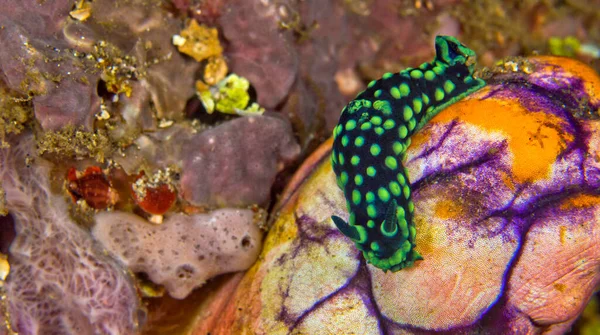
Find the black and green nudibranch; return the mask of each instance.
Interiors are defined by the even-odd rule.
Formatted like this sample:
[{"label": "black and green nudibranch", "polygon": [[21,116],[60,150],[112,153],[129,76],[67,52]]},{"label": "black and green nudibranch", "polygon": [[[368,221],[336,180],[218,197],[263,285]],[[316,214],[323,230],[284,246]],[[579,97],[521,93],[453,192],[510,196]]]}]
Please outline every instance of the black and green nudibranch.
[{"label": "black and green nudibranch", "polygon": [[340,120],[333,133],[334,139],[331,160],[338,184],[345,194],[349,215],[348,222],[334,215],[332,220],[341,232],[354,241],[368,262],[385,271],[390,270],[394,272],[411,265],[422,258],[415,249],[415,239],[416,229],[413,221],[414,205],[411,199],[410,181],[402,162],[412,134],[419,130],[434,116],[449,105],[482,88],[485,84],[484,80],[474,77],[475,53],[452,36],[437,36],[435,42],[436,55],[434,61],[396,73],[385,73],[381,79],[370,82],[367,89],[361,93],[342,110]]}]

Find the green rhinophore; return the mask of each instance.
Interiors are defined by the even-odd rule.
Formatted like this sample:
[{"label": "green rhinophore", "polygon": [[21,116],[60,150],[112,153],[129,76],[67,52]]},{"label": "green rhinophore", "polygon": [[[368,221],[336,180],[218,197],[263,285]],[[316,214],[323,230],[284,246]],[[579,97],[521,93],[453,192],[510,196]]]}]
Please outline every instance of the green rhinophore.
[{"label": "green rhinophore", "polygon": [[[387,73],[379,80],[370,82],[367,89],[361,93],[342,110],[338,126],[334,128],[334,140],[331,162],[340,187],[346,196],[349,213],[348,223],[335,215],[331,218],[340,231],[356,243],[357,248],[361,250],[367,262],[386,271],[396,271],[412,265],[422,258],[415,248],[416,227],[413,218],[415,209],[408,174],[402,163],[412,135],[420,129],[433,117],[449,105],[482,88],[486,84],[483,80],[473,77],[476,54],[453,37],[438,36],[435,43],[436,55],[435,59],[416,68],[407,69],[397,74]],[[350,158],[350,164],[345,162],[345,158]]]}]

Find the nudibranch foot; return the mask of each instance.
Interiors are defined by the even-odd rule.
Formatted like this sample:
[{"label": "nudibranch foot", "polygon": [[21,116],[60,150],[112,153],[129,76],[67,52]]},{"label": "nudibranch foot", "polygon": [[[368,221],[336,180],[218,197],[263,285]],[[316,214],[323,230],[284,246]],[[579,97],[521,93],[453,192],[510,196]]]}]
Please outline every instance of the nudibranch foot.
[{"label": "nudibranch foot", "polygon": [[333,222],[343,234],[353,240],[368,262],[385,271],[397,271],[423,258],[415,249],[416,228],[413,221],[414,206],[412,199],[409,177],[402,163],[412,135],[443,109],[485,86],[485,81],[474,76],[475,53],[451,36],[437,36],[435,44],[436,54],[435,59],[416,68],[410,68],[394,74],[388,72],[379,80],[369,83],[368,88],[362,92],[342,110],[339,122],[333,131],[334,140],[331,161],[340,188],[344,191],[349,212],[348,222],[336,216],[332,217]]}]

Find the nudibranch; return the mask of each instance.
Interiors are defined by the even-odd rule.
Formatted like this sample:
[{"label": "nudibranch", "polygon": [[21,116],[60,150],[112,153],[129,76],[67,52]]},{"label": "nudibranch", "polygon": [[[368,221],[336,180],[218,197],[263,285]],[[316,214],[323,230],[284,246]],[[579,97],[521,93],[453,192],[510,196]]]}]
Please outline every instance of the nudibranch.
[{"label": "nudibranch", "polygon": [[334,139],[331,160],[338,184],[346,196],[349,213],[348,222],[334,215],[332,220],[341,232],[354,241],[367,261],[382,270],[394,272],[411,265],[422,258],[415,248],[416,229],[413,221],[414,205],[411,199],[410,181],[402,162],[412,134],[418,131],[433,117],[446,107],[485,86],[484,80],[474,77],[475,53],[452,36],[437,36],[435,42],[436,56],[432,62],[425,63],[416,68],[409,68],[397,73],[385,73],[381,79],[370,82],[367,89],[361,93],[342,110],[339,123],[333,130]]}]

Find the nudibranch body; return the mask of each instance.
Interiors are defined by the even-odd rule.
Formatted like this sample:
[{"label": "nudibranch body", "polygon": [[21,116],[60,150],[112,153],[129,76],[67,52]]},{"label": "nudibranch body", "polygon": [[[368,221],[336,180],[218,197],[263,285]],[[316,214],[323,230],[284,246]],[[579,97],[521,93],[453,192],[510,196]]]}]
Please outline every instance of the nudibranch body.
[{"label": "nudibranch body", "polygon": [[370,82],[366,90],[362,92],[342,110],[339,123],[334,130],[334,140],[331,160],[338,184],[344,191],[349,212],[348,222],[336,216],[332,216],[333,221],[342,233],[353,240],[368,262],[385,271],[390,270],[394,272],[411,265],[422,258],[415,249],[415,226],[413,220],[414,205],[411,199],[410,181],[402,162],[412,134],[419,130],[434,116],[449,105],[482,88],[485,84],[484,80],[473,77],[475,53],[460,43],[455,37],[437,36],[435,41],[436,55],[434,61],[393,74],[387,72],[382,79]]}]

